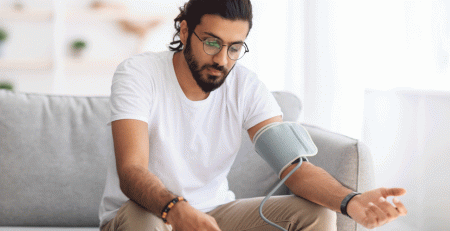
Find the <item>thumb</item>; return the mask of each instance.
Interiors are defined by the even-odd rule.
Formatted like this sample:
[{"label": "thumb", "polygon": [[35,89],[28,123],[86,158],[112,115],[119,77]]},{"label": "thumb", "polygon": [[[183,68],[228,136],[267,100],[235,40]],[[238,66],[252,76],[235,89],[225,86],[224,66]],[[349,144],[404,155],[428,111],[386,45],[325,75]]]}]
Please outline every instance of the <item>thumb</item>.
[{"label": "thumb", "polygon": [[400,196],[406,194],[406,189],[402,188],[388,188],[387,190],[386,188],[386,193],[385,197],[392,196]]}]

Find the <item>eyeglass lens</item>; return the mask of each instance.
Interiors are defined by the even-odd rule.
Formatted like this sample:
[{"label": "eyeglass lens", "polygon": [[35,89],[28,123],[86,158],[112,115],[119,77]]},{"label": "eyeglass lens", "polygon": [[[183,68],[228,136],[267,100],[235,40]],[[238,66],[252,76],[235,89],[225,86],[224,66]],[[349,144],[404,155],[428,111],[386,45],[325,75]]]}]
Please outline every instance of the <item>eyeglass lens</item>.
[{"label": "eyeglass lens", "polygon": [[[223,46],[221,41],[217,39],[213,38],[207,38],[204,42],[204,50],[207,54],[212,55],[214,55],[220,52]],[[246,50],[243,44],[234,44],[230,46],[229,46],[227,51],[228,55],[231,59],[236,60],[242,58],[244,55]]]}]

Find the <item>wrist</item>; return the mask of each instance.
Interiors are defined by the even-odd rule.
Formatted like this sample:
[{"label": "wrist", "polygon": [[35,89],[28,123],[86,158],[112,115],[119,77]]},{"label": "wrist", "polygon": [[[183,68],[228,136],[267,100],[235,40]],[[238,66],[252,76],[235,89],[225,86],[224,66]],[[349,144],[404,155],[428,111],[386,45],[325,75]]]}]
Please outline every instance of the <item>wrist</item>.
[{"label": "wrist", "polygon": [[180,207],[185,207],[183,206],[188,205],[187,200],[186,200],[182,197],[177,197],[173,199],[166,205],[161,213],[161,217],[166,224],[171,224],[176,217],[180,217],[180,210],[184,210]]},{"label": "wrist", "polygon": [[342,200],[340,208],[342,214],[347,216],[351,218],[352,218],[348,213],[350,209],[350,205],[354,203],[350,203],[356,201],[358,196],[362,193],[355,192],[351,192]]}]

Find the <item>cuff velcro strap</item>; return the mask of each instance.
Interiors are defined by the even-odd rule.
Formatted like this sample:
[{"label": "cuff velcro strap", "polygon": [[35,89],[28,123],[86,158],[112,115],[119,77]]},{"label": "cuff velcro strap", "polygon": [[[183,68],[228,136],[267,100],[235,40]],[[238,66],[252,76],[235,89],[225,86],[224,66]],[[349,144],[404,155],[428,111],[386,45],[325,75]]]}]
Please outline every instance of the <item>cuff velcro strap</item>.
[{"label": "cuff velcro strap", "polygon": [[348,214],[347,211],[347,206],[349,202],[354,196],[362,194],[357,192],[353,192],[349,194],[343,199],[343,201],[341,203],[340,209],[342,214],[347,216],[351,218]]},{"label": "cuff velcro strap", "polygon": [[161,215],[162,219],[165,223],[166,224],[168,224],[167,217],[168,213],[173,206],[174,206],[177,202],[182,201],[188,202],[184,198],[180,196],[181,197],[177,197],[170,201],[164,208]]}]

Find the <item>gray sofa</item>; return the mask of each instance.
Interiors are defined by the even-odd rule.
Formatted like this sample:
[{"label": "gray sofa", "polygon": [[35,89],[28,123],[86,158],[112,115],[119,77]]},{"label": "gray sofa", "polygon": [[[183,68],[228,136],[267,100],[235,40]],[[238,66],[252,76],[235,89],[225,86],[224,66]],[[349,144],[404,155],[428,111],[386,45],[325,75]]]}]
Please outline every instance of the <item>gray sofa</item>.
[{"label": "gray sofa", "polygon": [[[106,155],[113,155],[113,145],[110,127],[106,125],[109,115],[108,97],[52,96],[48,95],[16,93],[0,89],[0,231],[7,230],[98,230],[98,208],[104,185],[106,174]],[[357,140],[312,126],[305,125],[319,149],[318,155],[309,158],[310,162],[323,168],[348,187],[361,192],[372,189],[374,181],[371,155],[367,147]],[[239,198],[262,196],[268,193],[278,180],[273,171],[253,150],[250,140],[246,134],[236,161],[229,175],[230,187]],[[285,121],[297,121],[301,108],[300,100],[294,95],[286,92],[273,92],[285,115]],[[347,217],[338,214],[338,230],[366,230]],[[281,188],[277,194],[289,194],[288,188]]]}]

